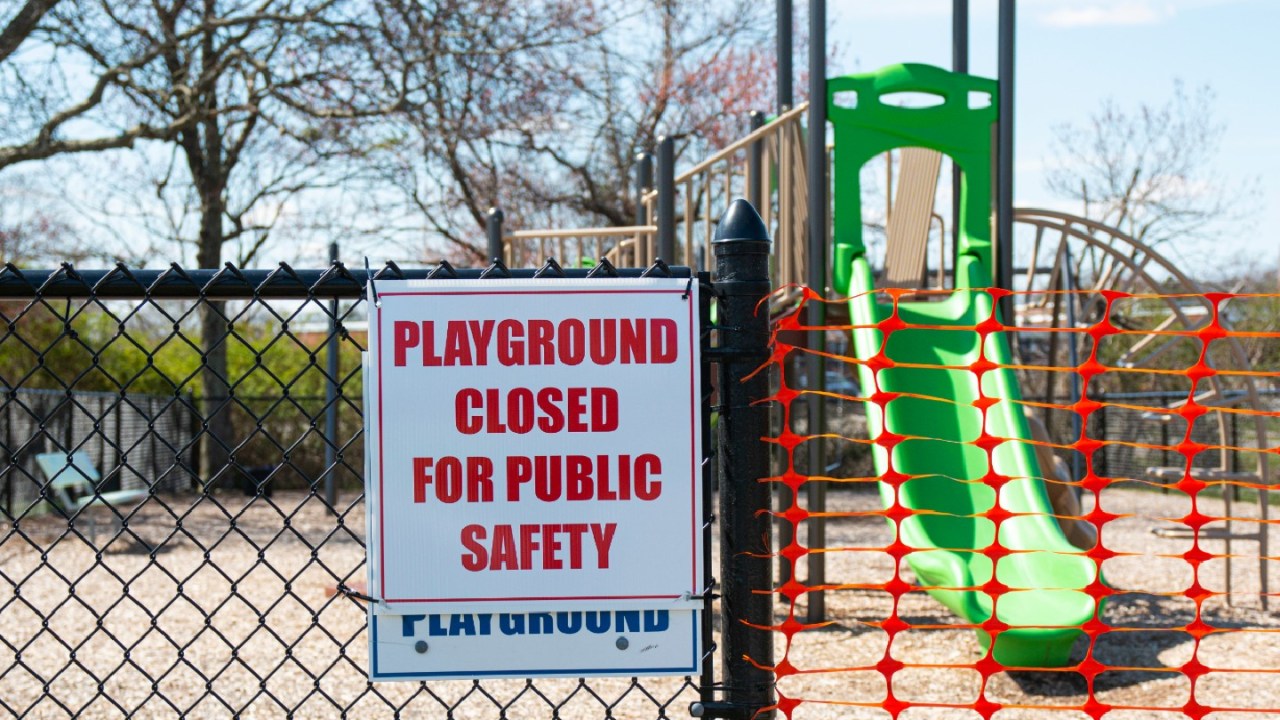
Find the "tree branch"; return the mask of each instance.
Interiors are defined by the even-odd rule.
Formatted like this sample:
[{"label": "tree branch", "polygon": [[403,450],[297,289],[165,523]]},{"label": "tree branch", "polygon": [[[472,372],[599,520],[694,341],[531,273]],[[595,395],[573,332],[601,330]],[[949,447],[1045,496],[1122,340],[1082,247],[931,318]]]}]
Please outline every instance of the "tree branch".
[{"label": "tree branch", "polygon": [[57,4],[60,0],[28,0],[0,33],[0,64],[13,53],[35,29],[45,14]]}]

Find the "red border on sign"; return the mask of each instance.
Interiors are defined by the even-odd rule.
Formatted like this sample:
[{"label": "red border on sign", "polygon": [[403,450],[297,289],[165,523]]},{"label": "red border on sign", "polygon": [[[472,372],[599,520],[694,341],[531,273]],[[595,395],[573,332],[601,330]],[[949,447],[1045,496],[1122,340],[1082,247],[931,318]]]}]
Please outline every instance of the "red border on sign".
[{"label": "red border on sign", "polygon": [[[378,362],[376,369],[378,376],[378,515],[379,579],[381,600],[388,604],[409,603],[613,600],[672,600],[684,598],[684,594],[650,595],[632,595],[476,597],[438,598],[388,598],[386,590],[386,571],[385,519],[383,506],[385,465],[383,451],[383,394],[382,309],[380,304],[376,307],[378,338]],[[672,289],[653,289],[549,290],[530,288],[521,290],[379,292],[378,297],[411,296],[522,295],[629,294],[686,294],[688,290]],[[691,551],[690,564],[691,574],[690,593],[698,593],[697,561],[699,523],[697,519],[698,488],[697,483],[701,475],[696,442],[697,409],[702,398],[695,398],[690,413],[690,507]],[[693,314],[694,303],[690,293],[688,304],[690,353],[695,352],[699,347],[698,329]],[[690,363],[689,395],[693,398],[696,386],[697,363]]]}]

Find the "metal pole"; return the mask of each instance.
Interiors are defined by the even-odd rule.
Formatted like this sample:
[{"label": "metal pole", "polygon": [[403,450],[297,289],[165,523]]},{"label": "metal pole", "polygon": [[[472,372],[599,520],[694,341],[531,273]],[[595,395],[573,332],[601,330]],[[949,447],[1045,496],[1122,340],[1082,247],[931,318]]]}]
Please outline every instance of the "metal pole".
[{"label": "metal pole", "polygon": [[[969,0],[953,0],[952,15],[952,62],[953,70],[958,73],[968,73],[969,45]],[[952,249],[953,285],[954,283],[954,270],[958,265],[958,251],[961,233],[960,215],[961,211],[961,186],[964,178],[961,169],[953,160],[952,175]]]},{"label": "metal pole", "polygon": [[722,659],[727,701],[745,718],[772,718],[772,713],[755,715],[755,711],[774,704],[773,675],[767,668],[773,665],[773,633],[748,625],[771,626],[773,598],[767,590],[772,588],[771,535],[771,485],[760,481],[770,475],[770,448],[760,440],[769,434],[770,407],[761,401],[770,395],[768,375],[754,372],[767,355],[770,334],[768,312],[759,308],[772,289],[769,275],[770,243],[768,231],[755,209],[744,200],[735,200],[719,221],[713,242],[720,316],[721,339],[719,445],[722,639]]},{"label": "metal pole", "polygon": [[[490,262],[504,258],[503,237],[503,227],[504,213],[498,208],[489,208],[486,219],[487,252]],[[560,258],[560,262],[564,262],[565,258]],[[540,258],[539,262],[545,259]]]},{"label": "metal pole", "polygon": [[[325,452],[324,495],[326,504],[330,511],[336,514],[336,475],[337,417],[336,400],[339,366],[338,325],[338,300],[335,296],[329,303],[329,332],[326,344],[326,370],[328,377],[325,387]],[[331,242],[329,249],[329,258],[331,266],[338,262],[339,248],[337,242]]]},{"label": "metal pole", "polygon": [[647,152],[641,152],[636,155],[635,178],[636,226],[643,226],[648,224],[648,214],[644,202],[644,195],[653,187],[654,175],[654,159],[652,154]]},{"label": "metal pole", "polygon": [[[827,105],[826,60],[826,0],[809,0],[810,16],[808,146],[808,230],[807,285],[825,298],[827,274],[828,189],[826,143]],[[812,329],[809,334],[808,389],[822,391],[825,387],[825,331]],[[821,395],[810,393],[807,399],[808,435],[817,435],[823,431],[825,406]],[[811,588],[825,584],[825,553],[812,552],[807,556],[808,570],[807,584]],[[824,444],[820,439],[805,443],[808,449],[808,472],[811,477],[825,474]],[[826,483],[818,481],[806,484],[808,510],[816,514],[825,510]],[[825,547],[825,524],[823,518],[811,518],[806,521],[808,528],[808,547],[813,550]],[[823,591],[808,592],[808,622],[821,622],[825,616],[825,600]],[[825,303],[811,302],[808,306],[807,322],[811,328],[825,325]]]},{"label": "metal pole", "polygon": [[[751,144],[748,156],[748,169],[749,185],[747,189],[748,200],[754,208],[760,208],[764,192],[765,182],[762,176],[764,144],[762,140],[757,140]],[[749,116],[749,125],[751,133],[765,125],[765,115],[758,111],[752,111]]]},{"label": "metal pole", "polygon": [[793,68],[792,64],[793,54],[793,9],[791,0],[776,0],[777,28],[777,86],[777,111],[780,114],[794,105],[792,85],[793,81]]},{"label": "metal pole", "polygon": [[[1013,280],[1013,230],[1014,146],[1015,26],[1015,0],[1000,0],[998,31],[998,106],[997,241],[996,253],[997,265],[996,286],[1012,290]],[[1007,296],[1000,301],[1003,321],[1010,325],[1015,324],[1013,296]]]},{"label": "metal pole", "polygon": [[716,702],[715,628],[713,621],[716,610],[715,578],[718,571],[714,563],[713,545],[718,528],[715,519],[717,513],[714,474],[719,439],[714,435],[711,422],[716,391],[712,368],[712,317],[711,310],[714,293],[710,292],[711,276],[710,272],[697,272],[696,279],[700,287],[698,315],[700,325],[699,340],[701,350],[700,369],[702,397],[700,414],[702,463],[701,468],[703,515],[702,539],[703,543],[704,592],[701,628],[702,648],[702,671],[699,681],[699,702]]},{"label": "metal pole", "polygon": [[[676,263],[675,238],[675,203],[674,138],[667,136],[659,137],[657,160],[657,187],[658,191],[657,216],[654,220],[658,227],[657,234],[657,256],[669,264]],[[646,265],[652,258],[642,260]]]}]

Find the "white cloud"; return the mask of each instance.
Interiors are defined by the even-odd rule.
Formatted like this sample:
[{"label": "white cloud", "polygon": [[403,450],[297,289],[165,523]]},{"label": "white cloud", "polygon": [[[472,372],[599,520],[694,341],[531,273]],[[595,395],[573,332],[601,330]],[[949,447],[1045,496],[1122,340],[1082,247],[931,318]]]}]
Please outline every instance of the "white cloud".
[{"label": "white cloud", "polygon": [[1041,17],[1041,23],[1052,27],[1069,28],[1111,26],[1127,26],[1156,24],[1172,17],[1176,14],[1176,10],[1172,4],[1165,4],[1158,7],[1149,2],[1139,0],[1104,4],[1096,4],[1083,6],[1063,7],[1052,11]]}]

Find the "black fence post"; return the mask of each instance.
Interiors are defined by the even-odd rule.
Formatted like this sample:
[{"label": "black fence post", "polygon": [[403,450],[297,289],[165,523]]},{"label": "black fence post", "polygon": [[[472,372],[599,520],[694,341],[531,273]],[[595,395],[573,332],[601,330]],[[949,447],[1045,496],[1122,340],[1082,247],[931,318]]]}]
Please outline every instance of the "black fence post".
[{"label": "black fence post", "polygon": [[[338,442],[336,400],[338,385],[341,381],[338,376],[339,368],[339,356],[338,325],[339,302],[336,297],[329,301],[329,329],[326,345],[326,370],[328,377],[325,387],[325,448],[324,496],[329,512],[336,514],[336,450]],[[331,242],[329,249],[329,258],[331,267],[335,267],[338,261],[339,247],[337,242]]]},{"label": "black fence post", "polygon": [[777,63],[777,88],[776,109],[779,114],[790,109],[793,103],[793,6],[791,0],[776,0],[776,41]]},{"label": "black fence post", "polygon": [[[1111,473],[1108,458],[1109,444],[1104,443],[1094,454],[1094,474],[1110,478]],[[1101,404],[1096,413],[1098,420],[1098,432],[1097,437],[1102,438],[1108,437],[1108,431],[1106,397],[1104,393],[1100,393],[1095,399]],[[1081,429],[1080,439],[1084,439],[1087,435],[1087,426]],[[1099,473],[1099,466],[1102,467]]]},{"label": "black fence post", "polygon": [[713,244],[716,263],[716,287],[719,300],[720,349],[718,444],[721,559],[722,664],[728,705],[724,713],[707,713],[712,717],[771,718],[773,713],[755,714],[774,703],[774,677],[766,668],[773,665],[773,633],[749,626],[772,625],[771,485],[761,480],[770,476],[770,447],[761,440],[769,435],[770,407],[761,401],[770,395],[768,372],[753,373],[767,357],[770,335],[767,305],[761,304],[771,291],[769,265],[771,244],[767,228],[754,208],[744,200],[735,200],[719,221]]},{"label": "black fence post", "polygon": [[[998,14],[998,66],[997,121],[996,220],[995,285],[1006,290],[1014,290],[1013,256],[1014,149],[1015,107],[1014,98],[1015,82],[1016,4],[1014,0],[1000,0]],[[999,300],[1001,320],[1011,326],[1016,324],[1014,296],[1006,295]]]},{"label": "black fence post", "polygon": [[[654,220],[657,226],[657,243],[656,248],[657,256],[669,264],[677,264],[675,245],[676,225],[675,221],[674,138],[667,136],[659,138],[657,162],[657,188],[658,192],[656,216]],[[642,259],[642,265],[653,259]]]},{"label": "black fence post", "polygon": [[[829,243],[830,187],[827,171],[826,131],[827,124],[826,0],[809,0],[810,17],[809,80],[810,87],[809,128],[807,142],[808,208],[806,284],[823,298],[827,297]],[[826,339],[826,303],[808,302],[805,322],[813,329],[808,332],[808,353],[806,357],[806,389],[819,393],[825,390],[826,365],[825,361]],[[807,622],[814,623],[825,621],[825,552],[810,552],[807,556],[807,584],[812,590],[807,593]],[[814,393],[807,396],[807,435],[820,435],[825,427],[826,401],[822,395]],[[825,441],[819,438],[807,442],[807,473],[812,479],[826,474]],[[825,517],[812,515],[806,522],[809,550],[820,550],[826,547]],[[806,484],[807,510],[812,513],[825,512],[827,483],[820,480]]]},{"label": "black fence post", "polygon": [[653,188],[654,178],[654,158],[652,154],[647,152],[641,152],[636,155],[634,186],[636,207],[636,226],[646,226],[650,220],[644,201],[645,194]]},{"label": "black fence post", "polygon": [[494,207],[487,212],[486,227],[488,261],[501,260],[505,261],[503,242],[503,226],[504,214],[501,209]]},{"label": "black fence post", "polygon": [[[754,208],[759,208],[764,198],[767,182],[762,176],[764,143],[760,140],[756,140],[751,144],[748,154],[748,174],[750,184],[748,188],[748,200]],[[754,132],[764,126],[765,122],[764,113],[757,111],[752,111],[749,116],[749,124],[750,132]]]}]

